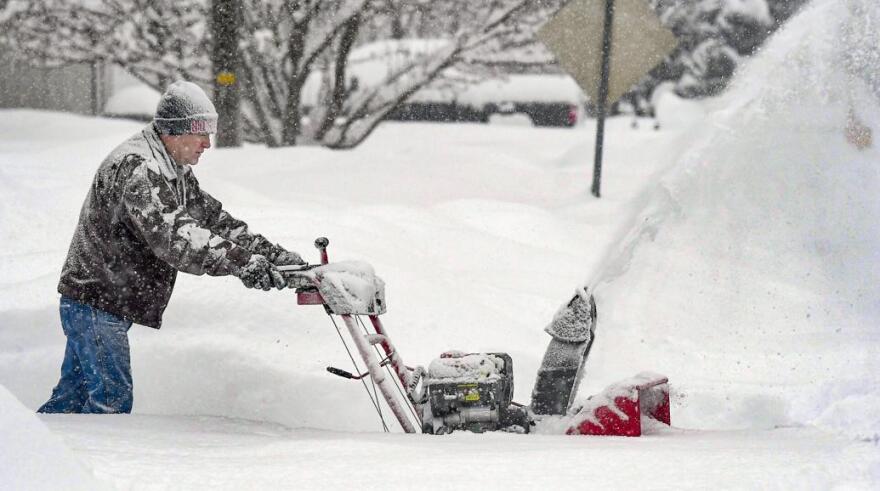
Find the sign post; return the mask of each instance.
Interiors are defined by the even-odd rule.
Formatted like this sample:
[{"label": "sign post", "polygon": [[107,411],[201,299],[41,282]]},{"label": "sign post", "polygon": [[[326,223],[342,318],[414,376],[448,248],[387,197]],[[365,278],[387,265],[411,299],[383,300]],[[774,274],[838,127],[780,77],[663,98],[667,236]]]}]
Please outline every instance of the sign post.
[{"label": "sign post", "polygon": [[595,147],[593,180],[591,191],[594,196],[600,198],[602,161],[604,145],[604,130],[608,93],[612,32],[614,8],[614,0],[605,0],[605,8],[603,28],[603,37],[601,55],[601,67],[597,105],[597,129]]},{"label": "sign post", "polygon": [[592,194],[598,198],[600,193],[605,118],[608,106],[617,100],[652,68],[666,57],[677,45],[677,40],[670,30],[662,26],[656,15],[645,0],[572,0],[538,31],[538,37],[557,58],[560,66],[574,78],[597,108],[597,127]]}]

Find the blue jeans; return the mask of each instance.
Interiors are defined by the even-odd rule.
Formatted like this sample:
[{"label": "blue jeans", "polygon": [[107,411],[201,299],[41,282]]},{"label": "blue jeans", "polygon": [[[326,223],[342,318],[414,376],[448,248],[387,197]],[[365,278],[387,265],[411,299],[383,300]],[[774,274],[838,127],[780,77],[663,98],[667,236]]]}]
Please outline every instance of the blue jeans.
[{"label": "blue jeans", "polygon": [[60,311],[62,327],[67,339],[65,354],[61,369],[61,377],[50,398],[37,412],[44,413],[130,413],[133,402],[129,344],[127,334],[132,322],[69,298],[61,296]]}]

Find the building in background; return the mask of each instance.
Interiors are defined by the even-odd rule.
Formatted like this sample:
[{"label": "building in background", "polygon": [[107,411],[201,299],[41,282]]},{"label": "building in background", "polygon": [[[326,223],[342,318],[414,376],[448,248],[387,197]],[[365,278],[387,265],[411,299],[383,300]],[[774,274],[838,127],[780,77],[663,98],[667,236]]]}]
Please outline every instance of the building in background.
[{"label": "building in background", "polygon": [[104,114],[106,105],[113,95],[125,89],[140,85],[140,82],[120,68],[99,63],[90,64],[82,63],[49,68],[35,67],[14,59],[6,52],[0,51],[0,108],[29,108],[70,112],[88,115]]}]

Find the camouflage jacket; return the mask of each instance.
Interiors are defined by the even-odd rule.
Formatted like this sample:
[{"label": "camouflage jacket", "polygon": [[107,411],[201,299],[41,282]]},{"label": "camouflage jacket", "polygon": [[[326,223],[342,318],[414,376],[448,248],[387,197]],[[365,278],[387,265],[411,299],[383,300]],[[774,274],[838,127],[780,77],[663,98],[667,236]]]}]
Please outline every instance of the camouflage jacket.
[{"label": "camouflage jacket", "polygon": [[202,190],[190,167],[177,165],[167,152],[152,124],[112,151],[99,167],[84,203],[57,289],[61,294],[143,325],[159,329],[163,313],[171,295],[178,271],[199,275],[220,275],[237,274],[255,252],[272,260],[284,249],[249,231],[246,223],[236,219],[222,209],[222,204]]}]

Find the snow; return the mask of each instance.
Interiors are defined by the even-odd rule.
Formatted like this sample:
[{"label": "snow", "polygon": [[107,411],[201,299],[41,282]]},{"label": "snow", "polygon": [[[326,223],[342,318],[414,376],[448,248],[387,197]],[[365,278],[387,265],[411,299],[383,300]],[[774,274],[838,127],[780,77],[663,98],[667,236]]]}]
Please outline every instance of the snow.
[{"label": "snow", "polygon": [[[165,91],[169,98],[167,103],[172,107],[176,105],[180,106],[180,110],[184,110],[186,116],[191,118],[211,116],[216,117],[217,114],[213,103],[208,97],[205,91],[200,87],[194,83],[183,80],[178,80],[171,84]],[[179,112],[175,112],[173,117],[178,118],[183,116]]]},{"label": "snow", "polygon": [[[177,234],[185,239],[190,243],[192,247],[197,249],[202,248],[208,248],[211,244],[211,239],[212,235],[210,231],[204,228],[196,226],[195,224],[187,223],[180,226],[177,230]],[[169,220],[173,223],[174,222],[173,213],[162,216],[167,224]],[[209,251],[212,253],[217,253],[217,251]]]},{"label": "snow", "polygon": [[372,267],[367,263],[360,261],[339,261],[310,270],[307,274],[319,280],[319,291],[327,304],[335,314],[372,314],[379,315],[385,312],[385,284],[375,273]]},{"label": "snow", "polygon": [[652,105],[655,109],[655,115],[658,123],[663,127],[669,129],[687,129],[690,125],[700,124],[706,116],[706,109],[699,101],[684,99],[674,94],[674,84],[670,82],[664,82],[655,89],[651,98]]},{"label": "snow", "polygon": [[[622,419],[628,419],[627,415],[617,407],[615,401],[621,397],[635,401],[639,398],[639,389],[646,388],[666,380],[665,376],[651,372],[644,371],[639,373],[632,377],[617,381],[607,387],[601,392],[586,399],[575,402],[572,406],[566,418],[561,418],[567,428],[571,428],[585,421],[601,426],[600,420],[596,417],[596,411],[600,408],[607,408]],[[661,392],[665,394],[666,390],[658,387],[655,391],[645,391],[646,397],[651,397],[653,392]]]},{"label": "snow", "polygon": [[[364,261],[386,281],[388,309],[382,320],[406,364],[425,364],[450,345],[471,352],[508,352],[514,360],[517,401],[526,403],[549,336],[542,330],[585,280],[599,307],[596,337],[579,394],[586,396],[645,369],[670,377],[673,428],[658,426],[640,438],[458,433],[445,436],[383,434],[360,385],[325,373],[326,366],[346,367],[347,356],[322,307],[297,306],[294,293],[245,290],[235,278],[181,275],[160,332],[135,325],[130,332],[135,393],[134,414],[128,416],[30,415],[50,394],[64,350],[55,287],[84,195],[103,156],[142,124],[27,110],[0,110],[0,382],[20,403],[0,395],[0,416],[0,456],[14,455],[14,468],[0,460],[0,487],[18,488],[16,468],[39,489],[68,487],[58,481],[39,486],[41,476],[68,476],[72,483],[128,489],[280,488],[367,489],[453,488],[532,489],[539,487],[698,488],[872,489],[880,483],[877,319],[880,315],[878,147],[857,151],[844,140],[846,78],[835,68],[842,49],[835,32],[847,13],[822,0],[803,10],[743,71],[727,97],[695,106],[694,118],[652,130],[631,130],[628,117],[608,120],[602,199],[589,197],[594,122],[568,130],[495,125],[383,124],[361,147],[341,153],[315,147],[211,149],[195,169],[203,187],[254,230],[316,262],[315,236],[330,237],[330,261]],[[880,107],[869,90],[860,90],[855,101],[866,124],[880,132]],[[88,470],[76,475],[71,458],[83,462]],[[25,444],[45,442],[38,455]]]},{"label": "snow", "polygon": [[[792,424],[814,424],[831,429],[841,425],[830,421],[832,413],[846,419],[848,431],[876,440],[880,434],[870,406],[880,389],[875,375],[880,367],[879,337],[873,325],[880,314],[880,252],[880,233],[875,218],[880,210],[877,148],[861,153],[841,137],[847,109],[845,79],[832,67],[839,66],[844,48],[837,43],[838,24],[823,19],[843,20],[832,2],[818,2],[789,24],[746,69],[695,136],[695,142],[656,187],[647,191],[644,208],[630,219],[632,224],[593,276],[592,290],[601,309],[597,343],[609,342],[587,366],[623,369],[642,357],[662,358],[670,369],[660,369],[689,400],[688,409],[677,417],[679,424],[694,427],[771,427]],[[840,387],[858,387],[852,397],[868,406],[860,417],[840,405],[843,401],[815,394],[817,384],[836,394]],[[868,109],[874,129],[878,122],[877,101],[867,95],[856,104]],[[740,403],[730,404],[729,392],[742,392]],[[788,407],[812,407],[811,418]],[[679,336],[690,325],[694,336]],[[755,79],[764,81],[760,90],[752,83]],[[685,377],[695,385],[675,383]],[[714,413],[714,423],[704,417]]]},{"label": "snow", "polygon": [[109,97],[104,107],[104,114],[111,116],[139,116],[145,118],[152,118],[155,114],[161,95],[154,89],[142,84],[137,84],[119,90]]},{"label": "snow", "polygon": [[575,290],[574,299],[558,310],[551,323],[543,330],[558,340],[570,343],[583,343],[589,341],[591,336],[592,320],[592,305],[589,295],[584,287],[579,287]]},{"label": "snow", "polygon": [[733,15],[737,15],[747,19],[755,19],[765,26],[769,26],[773,24],[773,19],[771,15],[769,7],[766,0],[728,0],[722,3],[722,17],[726,18]]},{"label": "snow", "polygon": [[2,440],[0,447],[0,483],[4,489],[51,489],[86,490],[109,489],[95,478],[87,466],[68,448],[57,435],[52,433],[31,409],[26,408],[4,387],[0,385],[0,433]]},{"label": "snow", "polygon": [[493,381],[499,378],[504,367],[504,361],[499,357],[491,354],[479,353],[463,354],[455,356],[437,358],[431,361],[427,372],[429,379],[426,383],[435,383],[440,382],[447,383],[456,382],[467,383]]},{"label": "snow", "polygon": [[[459,103],[481,108],[486,104],[490,102],[498,103],[503,102],[544,102],[548,103],[559,102],[568,103],[579,106],[586,102],[586,96],[574,80],[569,75],[541,74],[512,74],[501,77],[488,79],[465,87],[455,98]],[[430,96],[415,95],[416,99],[430,99]]]}]

